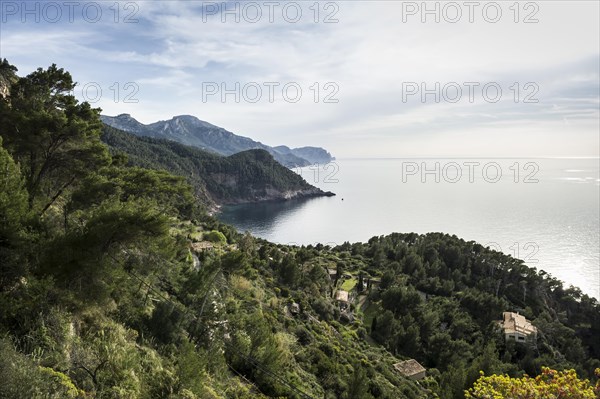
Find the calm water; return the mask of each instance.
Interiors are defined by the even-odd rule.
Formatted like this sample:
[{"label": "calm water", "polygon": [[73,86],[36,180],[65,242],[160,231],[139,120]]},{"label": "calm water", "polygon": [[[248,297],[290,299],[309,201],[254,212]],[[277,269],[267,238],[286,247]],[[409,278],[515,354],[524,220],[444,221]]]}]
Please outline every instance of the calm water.
[{"label": "calm water", "polygon": [[279,243],[312,244],[319,242],[333,245],[345,242],[366,241],[373,236],[399,232],[442,232],[454,234],[466,240],[474,240],[525,260],[528,265],[544,270],[567,283],[580,287],[584,293],[600,298],[600,184],[598,159],[342,159],[323,168],[310,167],[297,170],[309,183],[336,193],[337,197],[225,207],[219,218],[242,231],[249,231],[255,235]]}]

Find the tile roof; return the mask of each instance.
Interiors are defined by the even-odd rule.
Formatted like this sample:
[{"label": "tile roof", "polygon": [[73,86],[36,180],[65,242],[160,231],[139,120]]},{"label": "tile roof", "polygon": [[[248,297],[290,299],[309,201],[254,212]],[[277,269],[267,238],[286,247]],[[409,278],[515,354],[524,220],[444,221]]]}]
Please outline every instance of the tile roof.
[{"label": "tile roof", "polygon": [[410,359],[405,361],[394,364],[394,368],[402,374],[406,376],[412,376],[421,373],[427,370],[414,359]]}]

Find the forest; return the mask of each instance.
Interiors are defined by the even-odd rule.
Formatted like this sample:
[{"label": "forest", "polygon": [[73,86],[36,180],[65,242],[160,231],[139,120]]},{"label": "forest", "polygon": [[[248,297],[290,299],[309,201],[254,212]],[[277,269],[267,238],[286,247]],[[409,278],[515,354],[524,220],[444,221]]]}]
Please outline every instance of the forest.
[{"label": "forest", "polygon": [[[0,68],[0,134],[0,398],[341,398],[350,399],[391,398],[483,399],[488,398],[600,398],[600,309],[598,301],[515,258],[449,234],[396,233],[332,247],[321,245],[299,246],[275,244],[238,232],[208,214],[204,195],[183,173],[171,174],[166,167],[157,167],[156,152],[131,156],[103,143],[102,134],[115,134],[114,140],[132,140],[102,128],[99,110],[72,97],[73,77],[55,64],[20,77],[16,68],[3,59]],[[504,312],[519,312],[538,330],[521,343],[506,337],[499,325]],[[426,370],[418,379],[400,371],[397,365],[412,358]],[[273,160],[257,152],[248,180]],[[186,151],[167,142],[148,140],[156,151]]]},{"label": "forest", "polygon": [[126,154],[129,165],[158,170],[164,170],[184,178],[193,187],[198,203],[210,208],[216,205],[243,203],[267,199],[277,200],[283,198],[285,192],[300,192],[305,196],[331,195],[312,186],[298,175],[275,160],[272,155],[262,149],[247,150],[225,157],[194,147],[163,139],[141,137],[104,125],[101,140],[108,145],[110,152],[116,156]]}]

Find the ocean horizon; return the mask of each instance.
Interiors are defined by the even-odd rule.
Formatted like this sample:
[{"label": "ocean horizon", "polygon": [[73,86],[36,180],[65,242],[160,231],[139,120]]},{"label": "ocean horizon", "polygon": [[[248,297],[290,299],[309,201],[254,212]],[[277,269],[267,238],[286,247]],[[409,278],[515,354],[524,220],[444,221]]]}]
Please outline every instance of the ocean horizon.
[{"label": "ocean horizon", "polygon": [[599,298],[600,272],[600,158],[492,158],[454,157],[450,158],[339,158],[328,164],[294,169],[309,182],[324,190],[336,193],[336,197],[224,206],[216,217],[237,228],[276,243],[306,245],[320,243],[333,246],[347,242],[367,242],[371,237],[394,233],[418,233],[441,232],[457,236],[467,241],[474,241],[525,261],[527,265],[546,272],[564,282],[566,287],[572,285],[580,288],[584,294]]}]

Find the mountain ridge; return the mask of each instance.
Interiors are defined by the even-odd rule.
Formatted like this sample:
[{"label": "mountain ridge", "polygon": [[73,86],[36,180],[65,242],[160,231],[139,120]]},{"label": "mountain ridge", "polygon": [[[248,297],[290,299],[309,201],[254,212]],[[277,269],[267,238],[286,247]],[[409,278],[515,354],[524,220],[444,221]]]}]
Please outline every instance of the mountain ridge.
[{"label": "mountain ridge", "polygon": [[124,113],[116,116],[101,115],[101,119],[104,124],[135,135],[170,140],[195,147],[222,155],[228,156],[242,151],[254,149],[262,149],[268,152],[281,164],[289,168],[308,166],[315,163],[325,164],[334,159],[328,151],[319,147],[304,147],[293,149],[286,146],[271,147],[247,137],[237,135],[223,128],[197,118],[191,115],[178,115],[168,120],[162,120],[148,124],[144,124],[138,121],[129,114]]},{"label": "mountain ridge", "polygon": [[166,139],[139,136],[105,125],[101,138],[113,153],[123,153],[127,155],[129,164],[152,169],[161,169],[186,178],[194,189],[197,199],[208,208],[214,210],[220,205],[229,205],[243,203],[336,195],[330,192],[325,192],[307,183],[302,177],[278,163],[268,151],[261,148],[242,151],[228,156],[224,156]]}]

